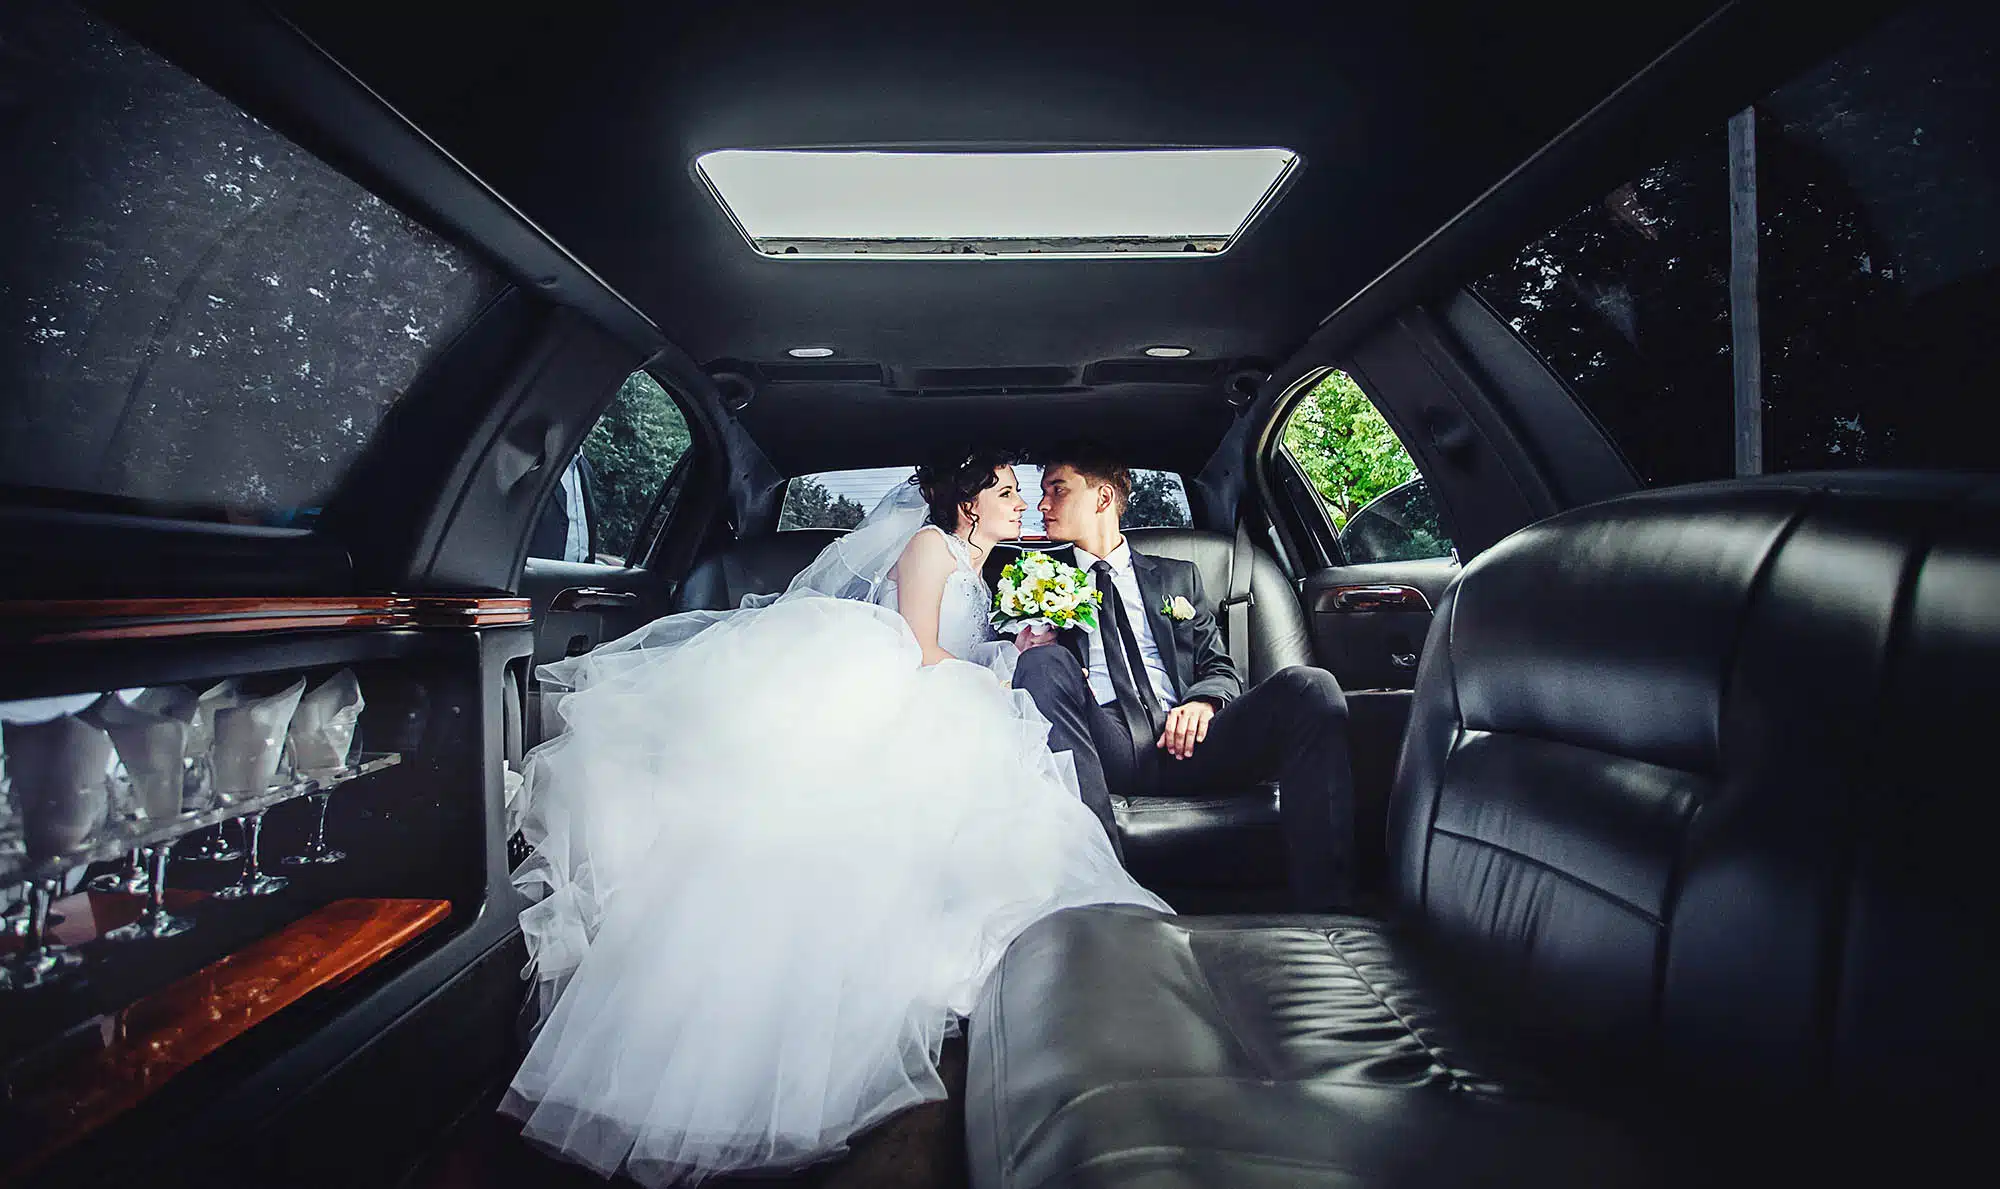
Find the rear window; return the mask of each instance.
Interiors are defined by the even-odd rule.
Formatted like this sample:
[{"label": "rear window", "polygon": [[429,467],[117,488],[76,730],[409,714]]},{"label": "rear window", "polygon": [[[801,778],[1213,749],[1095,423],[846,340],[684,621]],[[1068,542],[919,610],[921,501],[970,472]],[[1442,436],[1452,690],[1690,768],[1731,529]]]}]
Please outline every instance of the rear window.
[{"label": "rear window", "polygon": [[[779,524],[780,531],[810,528],[852,529],[888,491],[913,479],[914,467],[891,467],[817,473],[793,478],[788,484]],[[1133,468],[1133,491],[1122,523],[1125,528],[1186,527],[1191,523],[1190,510],[1181,476],[1172,472]],[[1039,497],[1040,467],[1030,464],[1016,464],[1014,468],[1028,509],[1023,518],[1023,538],[1044,537],[1045,526],[1035,504]]]},{"label": "rear window", "polygon": [[371,438],[389,408],[502,286],[489,270],[133,41],[67,4],[0,6],[0,81],[8,97],[0,140],[9,175],[0,200],[0,483],[12,502],[137,504],[137,510],[277,524],[308,520]]},{"label": "rear window", "polygon": [[[1731,131],[1723,127],[1607,195],[1527,247],[1474,289],[1571,386],[1646,480],[1662,484],[1754,473],[1858,466],[1995,470],[1996,393],[2000,388],[2000,171],[2000,8],[1935,3],[1909,10],[1755,104]],[[1754,318],[1731,324],[1731,268],[1741,269],[1754,259]],[[1731,149],[1738,153],[1737,182],[1755,205],[1732,226]]]}]

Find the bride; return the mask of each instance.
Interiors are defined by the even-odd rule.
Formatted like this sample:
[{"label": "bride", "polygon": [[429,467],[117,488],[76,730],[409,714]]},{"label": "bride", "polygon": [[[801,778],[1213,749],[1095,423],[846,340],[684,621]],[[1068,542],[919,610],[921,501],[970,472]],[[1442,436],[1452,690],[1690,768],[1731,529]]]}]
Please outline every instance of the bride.
[{"label": "bride", "polygon": [[996,543],[1018,534],[1025,504],[1002,457],[978,452],[959,465],[921,469],[773,599],[750,597],[738,611],[677,614],[539,674],[563,689],[564,733],[528,757],[523,830],[534,851],[513,878],[536,902],[520,915],[542,1004],[539,1032],[502,1105],[532,1142],[597,1171],[657,1186],[738,1169],[795,1167],[840,1153],[854,1134],[913,1104],[946,1097],[936,1060],[1007,943],[1034,920],[1070,905],[1121,903],[1167,908],[1124,873],[1066,762],[1046,749],[1047,721],[1008,683],[1019,643],[992,640],[979,562]]}]

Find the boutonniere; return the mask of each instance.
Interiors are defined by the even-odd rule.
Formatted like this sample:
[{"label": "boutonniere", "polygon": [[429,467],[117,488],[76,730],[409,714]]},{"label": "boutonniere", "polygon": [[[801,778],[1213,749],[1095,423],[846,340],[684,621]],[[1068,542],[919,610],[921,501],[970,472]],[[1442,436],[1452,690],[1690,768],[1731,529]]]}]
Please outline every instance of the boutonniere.
[{"label": "boutonniere", "polygon": [[1173,621],[1180,622],[1191,620],[1196,616],[1196,608],[1185,596],[1175,596],[1164,601],[1160,609],[1160,613]]}]

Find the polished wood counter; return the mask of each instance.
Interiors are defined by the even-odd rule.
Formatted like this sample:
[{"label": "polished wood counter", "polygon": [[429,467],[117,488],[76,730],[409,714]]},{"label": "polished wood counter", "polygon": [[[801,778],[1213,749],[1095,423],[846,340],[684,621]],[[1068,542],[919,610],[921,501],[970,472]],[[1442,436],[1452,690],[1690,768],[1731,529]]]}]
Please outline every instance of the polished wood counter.
[{"label": "polished wood counter", "polygon": [[410,899],[347,899],[335,901],[189,976],[164,987],[105,1019],[103,1046],[48,1072],[32,1086],[18,1087],[10,1110],[22,1127],[14,1133],[34,1135],[33,1149],[6,1152],[0,1180],[11,1180],[38,1167],[66,1147],[145,1100],[181,1072],[310,993],[341,984],[404,947],[448,918],[450,907],[447,901]]}]

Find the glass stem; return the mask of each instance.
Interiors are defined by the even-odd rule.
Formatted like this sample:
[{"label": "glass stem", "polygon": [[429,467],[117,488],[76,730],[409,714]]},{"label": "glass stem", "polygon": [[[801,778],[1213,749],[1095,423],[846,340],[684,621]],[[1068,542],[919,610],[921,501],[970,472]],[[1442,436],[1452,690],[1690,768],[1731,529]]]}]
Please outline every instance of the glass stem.
[{"label": "glass stem", "polygon": [[252,883],[261,875],[259,849],[261,829],[262,810],[246,815],[241,819],[246,856],[246,868],[245,883]]},{"label": "glass stem", "polygon": [[40,955],[45,949],[47,924],[53,897],[54,881],[36,880],[30,884],[30,909],[23,949],[27,955]]},{"label": "glass stem", "polygon": [[150,883],[147,910],[149,917],[156,919],[165,913],[165,894],[168,864],[172,842],[168,841],[152,848],[147,856],[150,862]]},{"label": "glass stem", "polygon": [[323,792],[312,795],[317,805],[317,820],[312,842],[308,850],[316,855],[326,849],[326,822],[330,798],[330,792]]}]

